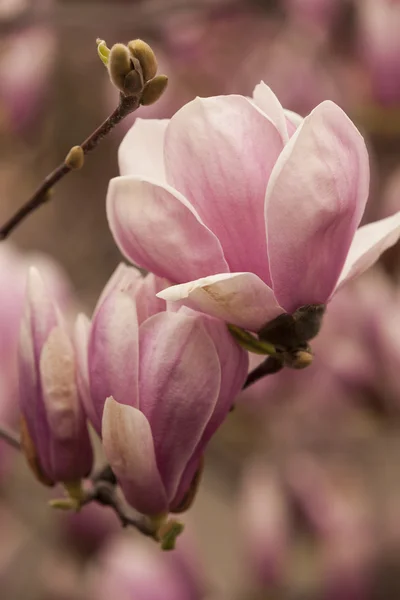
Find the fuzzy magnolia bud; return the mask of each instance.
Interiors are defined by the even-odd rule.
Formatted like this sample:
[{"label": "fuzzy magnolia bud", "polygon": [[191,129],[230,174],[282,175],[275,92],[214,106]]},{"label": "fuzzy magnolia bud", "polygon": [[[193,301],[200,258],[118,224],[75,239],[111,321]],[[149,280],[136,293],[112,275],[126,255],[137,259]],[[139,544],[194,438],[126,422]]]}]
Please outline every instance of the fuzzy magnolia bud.
[{"label": "fuzzy magnolia bud", "polygon": [[168,77],[164,75],[158,75],[146,83],[141,98],[140,103],[145,106],[150,105],[156,102],[161,96],[164,92],[167,86],[168,82]]},{"label": "fuzzy magnolia bud", "polygon": [[145,42],[142,40],[138,39],[132,41],[128,43],[128,47],[131,54],[134,58],[138,59],[142,70],[144,82],[146,82],[155,77],[157,70],[158,66],[157,62],[156,57],[151,47]]},{"label": "fuzzy magnolia bud", "polygon": [[111,80],[116,87],[123,93],[127,95],[131,95],[139,93],[143,87],[143,80],[140,63],[137,59],[132,59],[128,49],[125,45],[118,43],[111,48],[108,61],[108,68]]},{"label": "fuzzy magnolia bud", "polygon": [[83,167],[84,161],[84,154],[83,150],[81,146],[75,146],[70,149],[65,159],[65,165],[74,170],[77,170]]}]

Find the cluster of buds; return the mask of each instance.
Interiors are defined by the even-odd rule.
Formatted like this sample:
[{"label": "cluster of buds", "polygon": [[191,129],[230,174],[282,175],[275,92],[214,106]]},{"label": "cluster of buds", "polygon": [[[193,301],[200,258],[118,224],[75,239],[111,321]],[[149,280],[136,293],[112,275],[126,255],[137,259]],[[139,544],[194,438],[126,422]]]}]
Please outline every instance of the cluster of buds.
[{"label": "cluster of buds", "polygon": [[139,39],[128,42],[127,46],[121,43],[114,44],[109,50],[103,40],[97,40],[98,46],[98,53],[101,59],[108,69],[111,81],[120,91],[125,96],[134,96],[140,98],[140,104],[145,105],[150,105],[157,101],[164,92],[168,82],[168,78],[164,75],[157,75],[157,71],[158,67],[155,55],[151,47],[144,41]]}]

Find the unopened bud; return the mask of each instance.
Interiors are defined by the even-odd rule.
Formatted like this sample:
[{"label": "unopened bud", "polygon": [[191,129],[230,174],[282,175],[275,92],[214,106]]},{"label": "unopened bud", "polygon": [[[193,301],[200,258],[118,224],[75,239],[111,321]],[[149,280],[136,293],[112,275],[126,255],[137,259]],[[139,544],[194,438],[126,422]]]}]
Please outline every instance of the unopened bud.
[{"label": "unopened bud", "polygon": [[133,57],[137,58],[140,63],[143,75],[144,83],[155,77],[158,67],[156,57],[151,47],[145,42],[142,40],[138,39],[132,41],[128,43],[128,47]]},{"label": "unopened bud", "polygon": [[285,352],[284,357],[285,365],[290,368],[294,369],[299,370],[303,369],[311,365],[313,361],[313,355],[310,349],[298,349],[291,352]]},{"label": "unopened bud", "polygon": [[108,59],[108,67],[111,80],[116,87],[121,91],[124,92],[125,79],[132,69],[131,58],[127,47],[120,43],[116,43],[111,49]]},{"label": "unopened bud", "polygon": [[168,77],[164,75],[158,75],[146,83],[140,100],[141,104],[146,106],[154,103],[161,97],[165,90],[167,86],[168,82]]},{"label": "unopened bud", "polygon": [[139,94],[143,88],[143,78],[140,72],[135,70],[131,70],[125,78],[123,91],[125,95],[129,95],[130,96]]},{"label": "unopened bud", "polygon": [[23,417],[21,417],[20,424],[21,446],[22,451],[32,471],[40,483],[50,487],[54,486],[54,482],[46,476],[40,464],[37,452],[32,439],[30,435],[26,421]]},{"label": "unopened bud", "polygon": [[75,146],[70,149],[65,159],[65,163],[70,169],[77,170],[82,168],[84,164],[84,154],[83,150],[81,146]]}]

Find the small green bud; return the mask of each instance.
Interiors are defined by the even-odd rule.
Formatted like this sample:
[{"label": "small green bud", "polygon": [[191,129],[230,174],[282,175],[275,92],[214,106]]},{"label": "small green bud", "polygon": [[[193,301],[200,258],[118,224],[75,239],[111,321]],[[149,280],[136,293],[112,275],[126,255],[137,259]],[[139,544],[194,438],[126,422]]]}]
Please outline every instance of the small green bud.
[{"label": "small green bud", "polygon": [[128,43],[128,47],[131,54],[134,58],[138,59],[142,69],[144,82],[146,82],[155,77],[158,67],[156,57],[151,47],[147,43],[140,39],[136,39]]},{"label": "small green bud", "polygon": [[84,164],[84,154],[83,150],[81,146],[75,146],[70,149],[65,159],[65,163],[70,169],[77,170],[82,168]]},{"label": "small green bud", "polygon": [[97,45],[97,51],[100,58],[104,65],[107,66],[110,52],[110,50],[107,46],[105,41],[98,38],[97,39],[96,41]]},{"label": "small green bud", "polygon": [[156,102],[161,96],[164,92],[167,86],[168,82],[168,77],[164,75],[158,75],[146,83],[141,96],[140,103],[145,106],[150,105]]},{"label": "small green bud", "polygon": [[108,60],[108,68],[111,80],[116,87],[123,93],[125,90],[125,79],[132,69],[132,64],[130,55],[127,47],[120,43],[116,43],[111,49]]}]

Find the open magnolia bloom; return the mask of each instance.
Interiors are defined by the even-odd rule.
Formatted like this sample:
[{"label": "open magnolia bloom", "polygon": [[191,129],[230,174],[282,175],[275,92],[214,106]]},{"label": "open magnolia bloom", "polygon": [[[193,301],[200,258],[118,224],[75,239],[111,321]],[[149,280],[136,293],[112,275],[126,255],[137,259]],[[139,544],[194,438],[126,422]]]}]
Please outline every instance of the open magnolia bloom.
[{"label": "open magnolia bloom", "polygon": [[223,322],[181,307],[178,312],[165,311],[165,306],[153,306],[147,316],[138,309],[142,301],[149,293],[157,302],[154,292],[160,284],[153,275],[138,279],[136,269],[120,266],[105,288],[90,324],[84,316],[78,317],[75,340],[80,370],[80,388],[88,417],[101,437],[107,459],[121,486],[128,502],[138,511],[150,516],[186,510],[193,499],[204,452],[209,441],[227,415],[247,376],[248,356],[233,340]]},{"label": "open magnolia bloom", "polygon": [[396,242],[400,234],[400,213],[378,222],[357,229],[363,214],[369,191],[369,160],[364,140],[352,122],[338,106],[329,101],[322,102],[305,119],[284,110],[270,89],[263,82],[255,88],[253,100],[237,95],[197,99],[184,106],[168,121],[136,121],[122,143],[119,154],[121,175],[110,182],[107,203],[108,220],[117,245],[131,261],[176,284],[158,294],[164,299],[183,302],[187,305],[251,331],[258,331],[267,323],[282,313],[291,313],[305,305],[325,305],[342,284],[368,268],[385,249]]}]

